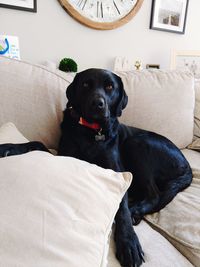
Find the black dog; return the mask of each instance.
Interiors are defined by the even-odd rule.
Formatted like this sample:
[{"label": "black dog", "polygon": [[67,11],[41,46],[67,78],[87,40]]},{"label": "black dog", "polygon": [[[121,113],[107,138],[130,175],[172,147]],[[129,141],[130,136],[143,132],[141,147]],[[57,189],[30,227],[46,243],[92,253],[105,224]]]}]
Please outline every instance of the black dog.
[{"label": "black dog", "polygon": [[[66,110],[64,112],[64,118],[61,126],[62,134],[60,141],[58,155],[70,156],[93,163],[105,168],[109,168],[119,172],[124,171],[129,171],[133,173],[134,177],[134,184],[129,188],[128,192],[123,199],[115,218],[116,224],[115,233],[116,251],[116,255],[122,266],[127,267],[140,266],[144,260],[141,246],[132,226],[132,224],[138,224],[145,214],[156,212],[165,207],[175,196],[179,192],[189,186],[192,180],[192,174],[191,169],[186,159],[177,147],[170,141],[166,138],[155,133],[119,124],[117,117],[121,115],[122,110],[126,107],[128,98],[124,90],[122,81],[118,76],[106,70],[94,69],[90,69],[77,74],[74,80],[69,86],[67,90],[67,95],[68,101]],[[0,146],[0,155],[5,156],[24,153],[36,149],[48,151],[40,142],[32,142],[27,144],[17,145],[8,144]]]}]

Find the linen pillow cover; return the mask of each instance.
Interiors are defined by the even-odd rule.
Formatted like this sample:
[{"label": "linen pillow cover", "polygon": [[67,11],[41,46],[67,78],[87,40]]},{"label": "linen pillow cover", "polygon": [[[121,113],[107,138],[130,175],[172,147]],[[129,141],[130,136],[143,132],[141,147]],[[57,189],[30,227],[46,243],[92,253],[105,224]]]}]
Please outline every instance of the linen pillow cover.
[{"label": "linen pillow cover", "polygon": [[[0,212],[1,216],[0,225],[0,265],[5,266],[36,267],[81,267],[85,266],[90,267],[105,267],[107,264],[107,257],[109,242],[109,238],[114,218],[122,198],[131,183],[132,177],[131,173],[117,173],[111,170],[107,170],[80,160],[69,157],[54,156],[45,152],[36,151],[16,156],[12,156],[0,159]],[[12,123],[8,123],[0,128],[0,143],[18,143],[27,141]]]}]

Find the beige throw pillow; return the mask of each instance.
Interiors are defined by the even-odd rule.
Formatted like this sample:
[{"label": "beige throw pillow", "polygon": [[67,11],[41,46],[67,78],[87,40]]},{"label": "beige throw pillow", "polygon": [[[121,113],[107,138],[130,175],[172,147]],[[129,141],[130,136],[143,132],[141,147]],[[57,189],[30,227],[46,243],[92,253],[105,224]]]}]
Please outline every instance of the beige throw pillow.
[{"label": "beige throw pillow", "polygon": [[85,266],[90,267],[102,267],[106,266],[106,258],[108,250],[108,242],[112,224],[122,198],[131,182],[131,173],[117,173],[111,170],[107,170],[80,160],[68,157],[56,157],[48,153],[36,151],[25,154],[0,159],[0,212],[1,216],[0,225],[0,262],[2,266],[55,267],[81,267]]}]

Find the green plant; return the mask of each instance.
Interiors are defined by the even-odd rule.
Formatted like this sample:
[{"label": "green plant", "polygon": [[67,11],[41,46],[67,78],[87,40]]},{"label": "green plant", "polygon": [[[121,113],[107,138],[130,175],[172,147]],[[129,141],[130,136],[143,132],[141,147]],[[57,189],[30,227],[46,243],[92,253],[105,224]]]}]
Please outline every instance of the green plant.
[{"label": "green plant", "polygon": [[73,59],[69,58],[63,58],[60,62],[59,66],[59,70],[66,72],[77,72],[78,68],[77,64]]}]

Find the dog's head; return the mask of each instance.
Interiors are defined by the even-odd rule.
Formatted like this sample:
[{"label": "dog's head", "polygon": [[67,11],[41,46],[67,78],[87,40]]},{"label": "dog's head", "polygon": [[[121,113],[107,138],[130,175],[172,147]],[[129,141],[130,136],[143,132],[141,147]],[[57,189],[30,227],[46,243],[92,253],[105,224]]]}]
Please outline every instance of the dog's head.
[{"label": "dog's head", "polygon": [[77,74],[76,75],[72,83],[68,86],[66,94],[68,99],[68,107],[73,107],[77,111],[80,116],[84,118],[89,122],[93,122],[95,121],[100,122],[108,119],[111,117],[119,117],[127,104],[128,98],[125,92],[121,78],[115,74],[107,70],[99,69],[89,69],[84,71]]}]

